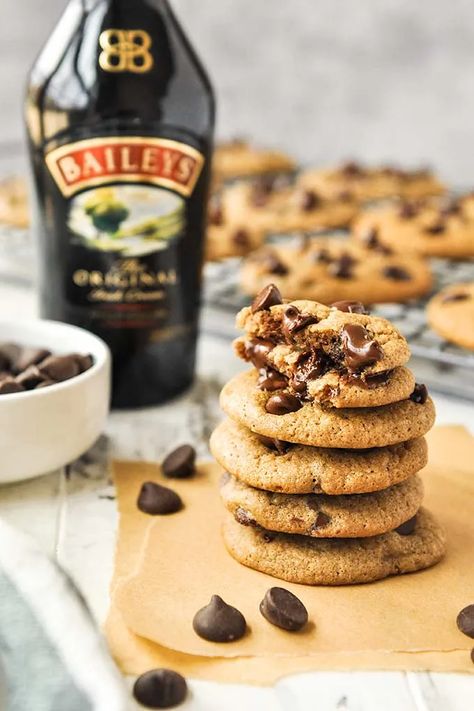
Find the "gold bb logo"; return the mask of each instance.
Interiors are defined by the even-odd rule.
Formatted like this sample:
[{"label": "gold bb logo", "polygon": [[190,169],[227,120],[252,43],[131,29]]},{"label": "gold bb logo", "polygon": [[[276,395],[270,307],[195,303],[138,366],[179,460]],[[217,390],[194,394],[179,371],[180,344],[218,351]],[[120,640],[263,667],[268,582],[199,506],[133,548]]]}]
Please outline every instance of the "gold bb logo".
[{"label": "gold bb logo", "polygon": [[99,57],[99,65],[104,71],[117,73],[122,72],[147,73],[153,66],[154,60],[150,51],[152,44],[152,38],[145,30],[138,30],[108,29],[102,32],[99,39],[99,43],[102,51]]}]

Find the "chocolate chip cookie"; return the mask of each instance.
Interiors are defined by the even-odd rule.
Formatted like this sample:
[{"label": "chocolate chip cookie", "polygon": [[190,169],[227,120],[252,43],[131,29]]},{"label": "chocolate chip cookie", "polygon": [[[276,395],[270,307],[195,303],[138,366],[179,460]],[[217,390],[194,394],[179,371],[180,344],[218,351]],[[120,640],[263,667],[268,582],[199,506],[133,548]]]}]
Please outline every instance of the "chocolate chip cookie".
[{"label": "chocolate chip cookie", "polygon": [[223,478],[220,493],[224,505],[233,515],[236,521],[244,526],[258,526],[268,530],[321,538],[353,538],[375,536],[391,531],[415,516],[422,503],[423,495],[423,486],[420,477],[415,475],[400,483],[384,490],[372,493],[337,496],[330,496],[323,494],[295,495],[263,491],[249,486],[226,474]]},{"label": "chocolate chip cookie", "polygon": [[270,173],[293,171],[296,167],[292,158],[280,151],[257,147],[244,140],[236,139],[220,143],[216,148],[213,158],[213,171],[216,177],[222,181],[239,177]]},{"label": "chocolate chip cookie", "polygon": [[434,257],[461,259],[474,256],[474,194],[469,194],[455,199],[405,200],[393,204],[380,206],[363,212],[355,222],[353,228],[353,234],[356,240],[365,245],[376,244],[381,248],[392,249],[406,256],[412,253]]},{"label": "chocolate chip cookie", "polygon": [[437,334],[448,341],[467,349],[474,350],[474,282],[453,284],[443,289],[431,299],[427,307],[427,316],[429,324]]},{"label": "chocolate chip cookie", "polygon": [[227,515],[223,528],[224,542],[230,554],[242,564],[278,578],[295,583],[314,585],[340,585],[371,582],[395,575],[413,572],[432,566],[444,557],[446,545],[444,532],[429,512],[421,508],[409,535],[395,531],[367,538],[343,539],[317,539],[312,537],[273,532],[253,526],[244,526],[236,522],[231,514]]},{"label": "chocolate chip cookie", "polygon": [[0,182],[0,222],[12,227],[21,228],[28,228],[30,221],[27,187],[25,180],[15,177],[5,179]]},{"label": "chocolate chip cookie", "polygon": [[[335,407],[374,407],[400,401],[410,396],[414,388],[414,380],[410,371],[403,367],[409,357],[409,349],[406,340],[386,319],[359,312],[353,313],[342,310],[347,304],[330,307],[308,300],[300,300],[289,303],[275,304],[268,308],[246,307],[237,315],[237,327],[245,331],[245,335],[234,342],[237,355],[251,364],[260,371],[256,387],[270,395],[276,391],[284,391],[305,401],[315,401]],[[256,300],[258,305],[260,296]]]},{"label": "chocolate chip cookie", "polygon": [[290,442],[320,447],[366,449],[373,447],[383,447],[423,436],[434,424],[435,412],[432,400],[428,397],[421,402],[416,402],[410,398],[396,403],[375,408],[326,408],[315,401],[303,402],[285,391],[275,394],[259,389],[255,370],[238,374],[223,387],[220,400],[221,407],[229,417],[261,435]]},{"label": "chocolate chip cookie", "polygon": [[440,194],[445,192],[445,186],[428,170],[406,170],[391,166],[368,167],[356,162],[352,161],[335,168],[321,169],[310,169],[303,172],[297,183],[304,189],[314,190],[325,197],[336,199],[344,197],[360,202],[395,196],[401,196],[415,199],[421,197]]},{"label": "chocolate chip cookie", "polygon": [[242,265],[240,273],[240,284],[243,292],[251,296],[257,293],[270,281],[275,283],[285,297],[292,299],[311,299],[327,304],[340,300],[358,300],[364,303],[404,302],[428,293],[432,286],[432,274],[428,263],[422,258],[409,253],[398,253],[376,241],[364,244],[326,237],[296,240],[287,244],[267,245],[249,255]]},{"label": "chocolate chip cookie", "polygon": [[214,430],[210,440],[211,452],[220,465],[243,483],[258,489],[289,494],[325,493],[330,495],[357,494],[382,490],[405,480],[423,468],[427,462],[427,444],[423,437],[386,447],[363,450],[350,450],[304,446],[258,435],[236,422],[226,419]]},{"label": "chocolate chip cookie", "polygon": [[225,189],[222,194],[223,209],[229,220],[234,223],[250,224],[271,233],[281,233],[304,230],[314,230],[347,226],[356,214],[357,206],[353,201],[322,198],[313,191],[303,190],[290,185],[282,185],[282,178],[273,180],[267,179],[251,183],[242,182],[233,184]]}]

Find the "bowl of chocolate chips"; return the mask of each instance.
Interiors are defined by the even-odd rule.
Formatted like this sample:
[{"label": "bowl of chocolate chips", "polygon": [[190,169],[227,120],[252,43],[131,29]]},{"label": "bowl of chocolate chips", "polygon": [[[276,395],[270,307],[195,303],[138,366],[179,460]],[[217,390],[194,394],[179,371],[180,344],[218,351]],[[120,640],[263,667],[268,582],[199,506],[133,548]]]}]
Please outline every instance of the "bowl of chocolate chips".
[{"label": "bowl of chocolate chips", "polygon": [[109,409],[110,393],[110,354],[104,342],[93,334],[74,326],[52,321],[34,320],[15,322],[0,322],[0,484],[34,477],[64,466],[83,454],[97,439],[103,430]]}]

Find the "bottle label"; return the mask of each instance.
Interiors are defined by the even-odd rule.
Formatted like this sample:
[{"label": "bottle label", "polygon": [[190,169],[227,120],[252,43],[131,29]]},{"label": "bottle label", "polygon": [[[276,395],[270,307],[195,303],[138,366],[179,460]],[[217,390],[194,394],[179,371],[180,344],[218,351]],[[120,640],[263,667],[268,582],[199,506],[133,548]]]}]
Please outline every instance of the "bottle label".
[{"label": "bottle label", "polygon": [[203,156],[195,149],[185,144],[167,139],[136,137],[111,137],[82,140],[50,151],[46,157],[46,163],[54,179],[64,196],[69,197],[88,187],[104,185],[112,182],[145,183],[166,187],[185,196],[190,196],[199,177],[204,161]]},{"label": "bottle label", "polygon": [[66,220],[67,240],[65,247],[68,265],[65,288],[68,303],[74,308],[87,308],[91,324],[107,329],[149,329],[149,340],[168,340],[186,328],[186,318],[179,308],[183,260],[200,252],[195,240],[198,236],[189,221],[189,204],[204,163],[204,156],[191,146],[167,139],[122,136],[97,138],[75,142],[50,151],[46,157],[46,163],[67,204]]}]

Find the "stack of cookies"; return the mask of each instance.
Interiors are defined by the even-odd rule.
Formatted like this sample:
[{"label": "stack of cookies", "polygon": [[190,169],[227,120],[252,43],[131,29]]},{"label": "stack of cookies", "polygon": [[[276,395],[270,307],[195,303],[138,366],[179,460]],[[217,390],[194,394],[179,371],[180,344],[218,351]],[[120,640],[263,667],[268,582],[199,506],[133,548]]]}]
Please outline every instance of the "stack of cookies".
[{"label": "stack of cookies", "polygon": [[284,303],[276,286],[270,284],[259,293],[251,306],[240,311],[236,323],[245,334],[235,342],[236,352],[254,368],[235,377],[222,390],[221,406],[230,418],[219,425],[211,437],[211,452],[226,471],[221,488],[222,500],[228,512],[224,526],[224,541],[230,554],[243,564],[289,582],[317,585],[335,585],[369,582],[393,575],[416,571],[437,563],[446,550],[443,532],[431,514],[422,507],[423,487],[418,473],[428,461],[424,434],[434,425],[434,406],[424,386],[416,385],[411,371],[405,367],[410,355],[406,341],[387,320],[367,314],[361,303],[344,301],[329,307],[309,300]]}]

